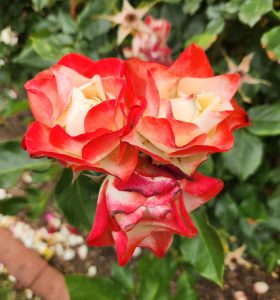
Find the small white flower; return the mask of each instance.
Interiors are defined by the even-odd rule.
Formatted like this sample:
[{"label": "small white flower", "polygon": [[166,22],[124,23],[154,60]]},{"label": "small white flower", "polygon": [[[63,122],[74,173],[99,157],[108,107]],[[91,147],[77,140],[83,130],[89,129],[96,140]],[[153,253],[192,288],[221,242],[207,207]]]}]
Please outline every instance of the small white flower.
[{"label": "small white flower", "polygon": [[135,258],[139,257],[142,253],[142,249],[140,247],[136,247],[134,252],[132,256],[134,258]]},{"label": "small white flower", "polygon": [[[30,174],[31,173],[25,172],[24,172],[22,176],[22,180],[26,183],[28,184],[32,183],[32,178]],[[17,94],[16,91],[15,91],[11,89],[8,92],[10,97],[13,99],[16,99],[17,98]]]},{"label": "small white flower", "polygon": [[34,245],[35,247],[35,248],[38,252],[39,254],[43,255],[45,252],[47,248],[47,244],[43,242],[38,242]]},{"label": "small white flower", "polygon": [[14,276],[10,275],[9,274],[8,279],[9,281],[13,283],[17,282],[16,281],[16,278]]},{"label": "small white flower", "polygon": [[234,294],[234,299],[237,300],[248,300],[247,296],[246,295],[243,291],[237,290],[239,291],[235,291]]},{"label": "small white flower", "polygon": [[0,263],[0,274],[6,273],[5,272],[5,267],[3,263]]},{"label": "small white flower", "polygon": [[54,250],[57,256],[62,257],[63,257],[64,251],[64,247],[59,243],[58,243],[54,246]]},{"label": "small white flower", "polygon": [[7,27],[1,31],[0,36],[0,42],[2,42],[8,45],[13,46],[17,44],[18,42],[18,37],[16,32],[12,31],[10,26]]},{"label": "small white flower", "polygon": [[88,268],[88,273],[86,274],[90,277],[92,277],[96,276],[97,272],[97,267],[93,265]]},{"label": "small white flower", "polygon": [[2,59],[0,59],[0,68],[5,65],[5,61]]},{"label": "small white flower", "polygon": [[25,295],[27,299],[32,299],[33,298],[33,294],[32,290],[28,289],[25,290]]},{"label": "small white flower", "polygon": [[85,260],[88,254],[88,247],[85,245],[81,245],[77,250],[78,256],[79,256],[81,260]]},{"label": "small white flower", "polygon": [[7,193],[5,189],[0,189],[0,200],[2,200],[6,198],[7,197]]},{"label": "small white flower", "polygon": [[35,239],[38,240],[45,239],[43,240],[48,240],[49,238],[49,234],[46,228],[44,227],[39,228],[36,232]]},{"label": "small white flower", "polygon": [[74,259],[75,257],[75,251],[72,249],[66,249],[63,255],[63,259],[66,261],[69,261]]},{"label": "small white flower", "polygon": [[84,241],[83,237],[78,235],[72,234],[71,234],[68,239],[69,245],[72,247],[74,247],[82,244]]},{"label": "small white flower", "polygon": [[253,285],[253,290],[258,294],[265,294],[269,289],[269,287],[267,283],[265,282],[259,281],[261,282],[255,282]]}]

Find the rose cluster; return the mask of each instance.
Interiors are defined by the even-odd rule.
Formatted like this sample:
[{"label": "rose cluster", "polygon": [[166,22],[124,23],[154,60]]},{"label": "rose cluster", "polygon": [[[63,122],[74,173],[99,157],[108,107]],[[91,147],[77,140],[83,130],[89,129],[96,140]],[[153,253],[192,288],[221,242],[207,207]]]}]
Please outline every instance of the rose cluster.
[{"label": "rose cluster", "polygon": [[239,74],[230,74],[215,76],[203,50],[195,45],[191,45],[169,67],[155,62],[147,62],[134,58],[125,61],[115,58],[102,59],[96,62],[80,54],[68,54],[49,69],[41,72],[25,85],[29,102],[35,121],[29,127],[22,144],[32,157],[46,156],[55,158],[74,171],[91,170],[108,174],[101,187],[93,227],[88,239],[89,246],[104,246],[115,245],[119,262],[122,266],[129,260],[137,246],[149,248],[158,256],[164,255],[170,246],[174,233],[192,238],[197,232],[189,213],[215,196],[223,187],[222,181],[196,173],[197,167],[212,153],[228,151],[233,145],[235,139],[231,131],[249,124],[246,114],[233,98],[239,86]]}]

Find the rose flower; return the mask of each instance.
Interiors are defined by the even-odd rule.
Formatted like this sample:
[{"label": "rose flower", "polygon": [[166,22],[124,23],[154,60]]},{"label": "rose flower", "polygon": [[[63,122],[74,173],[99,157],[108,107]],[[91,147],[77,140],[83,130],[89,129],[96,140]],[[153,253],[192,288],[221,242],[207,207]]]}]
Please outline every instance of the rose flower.
[{"label": "rose flower", "polygon": [[197,234],[197,230],[194,225],[190,217],[189,213],[206,202],[219,193],[223,186],[223,181],[196,173],[192,180],[182,179],[178,179],[171,171],[155,165],[150,162],[140,160],[137,168],[130,178],[124,182],[112,176],[108,176],[103,183],[100,190],[95,218],[92,230],[88,238],[88,244],[91,246],[108,246],[115,245],[118,257],[119,264],[124,265],[128,262],[137,246],[148,248],[154,252],[159,257],[164,256],[171,244],[174,234],[179,234],[188,237],[193,237]]},{"label": "rose flower", "polygon": [[124,62],[115,58],[108,58],[95,62],[86,57],[79,54],[67,54],[58,63],[47,70],[42,71],[25,85],[28,95],[28,99],[35,121],[30,126],[23,141],[23,145],[32,157],[38,157],[45,156],[57,158],[75,171],[86,169],[91,169],[108,173],[123,179],[128,178],[136,166],[138,151],[133,147],[120,142],[120,138],[132,129],[144,108],[141,100],[134,96],[125,84],[124,75]]},{"label": "rose flower", "polygon": [[136,126],[123,140],[127,142],[148,154],[161,164],[172,164],[188,175],[193,174],[198,165],[207,158],[207,155],[216,152],[228,151],[233,145],[234,139],[232,131],[238,128],[249,125],[246,114],[233,98],[239,84],[239,74],[231,74],[214,76],[213,71],[203,50],[195,45],[190,45],[170,67],[155,63],[148,63],[135,58],[130,59],[125,62],[125,69],[127,81],[132,87],[137,96],[145,98],[147,103],[146,109]]},{"label": "rose flower", "polygon": [[148,30],[142,31],[138,31],[134,36],[132,40],[132,47],[128,47],[124,48],[123,53],[126,58],[136,57],[146,61],[155,62],[161,63],[165,65],[170,65],[172,61],[170,56],[171,54],[171,50],[167,44],[167,40],[169,36],[171,25],[167,20],[163,19],[157,19],[147,16],[145,20],[145,24]]}]

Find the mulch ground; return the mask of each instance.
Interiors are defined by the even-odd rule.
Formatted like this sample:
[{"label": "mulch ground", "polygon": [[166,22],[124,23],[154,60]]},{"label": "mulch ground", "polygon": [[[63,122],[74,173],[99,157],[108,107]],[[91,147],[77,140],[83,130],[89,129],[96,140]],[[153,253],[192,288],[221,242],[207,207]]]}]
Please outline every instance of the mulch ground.
[{"label": "mulch ground", "polygon": [[[260,269],[257,265],[249,269],[240,266],[239,265],[235,271],[226,270],[224,278],[224,288],[222,289],[217,286],[209,281],[204,279],[199,281],[196,286],[198,291],[200,295],[200,300],[237,300],[234,297],[234,293],[237,291],[243,291],[246,295],[248,300],[280,300],[280,283],[279,279],[274,278],[269,274]],[[261,281],[267,283],[269,287],[269,289],[265,294],[261,295],[254,292],[253,287],[253,283]]]},{"label": "mulch ground", "polygon": [[[88,266],[94,262],[97,267],[98,275],[109,275],[112,261],[115,261],[115,255],[112,249],[108,248],[95,248],[90,251],[87,260],[82,263],[78,260],[68,262],[62,261],[57,258],[53,258],[49,264],[42,258],[33,251],[26,248],[18,241],[14,239],[9,231],[0,228],[0,262],[4,263],[11,274],[16,277],[20,286],[30,288],[36,294],[47,300],[69,300],[69,296],[63,278],[63,273],[86,273]],[[280,300],[280,283],[279,278],[274,278],[269,274],[262,270],[256,265],[252,265],[249,269],[238,265],[234,271],[226,270],[224,280],[224,288],[222,289],[209,281],[204,279],[198,281],[196,287],[201,300],[238,300],[234,297],[235,291],[243,291],[248,300]],[[256,293],[253,288],[253,283],[262,281],[268,284],[269,289],[265,294],[261,295]]]}]

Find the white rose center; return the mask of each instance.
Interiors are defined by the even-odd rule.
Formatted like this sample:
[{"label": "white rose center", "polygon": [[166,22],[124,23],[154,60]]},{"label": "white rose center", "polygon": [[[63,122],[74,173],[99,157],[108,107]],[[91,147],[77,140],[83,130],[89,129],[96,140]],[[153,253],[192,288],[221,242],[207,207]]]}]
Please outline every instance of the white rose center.
[{"label": "white rose center", "polygon": [[56,123],[64,127],[67,133],[73,136],[81,134],[85,132],[84,125],[84,120],[88,112],[91,108],[108,99],[112,95],[106,95],[103,88],[102,83],[100,76],[96,75],[89,82],[77,88],[75,86],[73,89],[70,101],[64,113],[59,118]]}]

